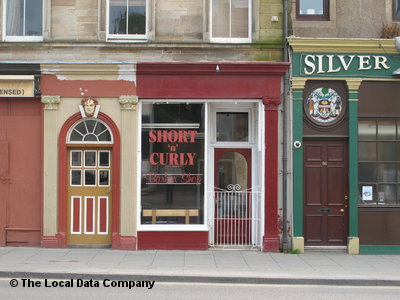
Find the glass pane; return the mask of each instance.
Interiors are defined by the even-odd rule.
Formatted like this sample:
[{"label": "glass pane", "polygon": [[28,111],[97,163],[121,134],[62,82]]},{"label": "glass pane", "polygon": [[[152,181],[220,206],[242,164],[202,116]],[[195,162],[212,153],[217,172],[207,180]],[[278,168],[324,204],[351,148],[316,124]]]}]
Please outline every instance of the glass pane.
[{"label": "glass pane", "polygon": [[376,153],[376,143],[374,142],[359,142],[359,161],[376,161],[377,156]]},{"label": "glass pane", "polygon": [[218,188],[228,190],[228,185],[236,185],[240,186],[240,190],[245,190],[248,188],[247,185],[248,180],[247,175],[247,162],[245,158],[241,153],[233,152],[228,152],[221,157],[218,162]]},{"label": "glass pane", "polygon": [[108,164],[110,163],[109,158],[110,152],[99,152],[99,166],[102,167],[107,167],[111,166]]},{"label": "glass pane", "polygon": [[323,13],[323,4],[324,0],[299,0],[300,2],[300,14],[305,15],[322,15]]},{"label": "glass pane", "polygon": [[25,35],[28,36],[41,36],[42,34],[42,27],[43,21],[42,23],[43,15],[43,10],[42,6],[43,0],[27,0],[26,3],[26,14]]},{"label": "glass pane", "polygon": [[396,161],[396,145],[395,143],[387,142],[379,142],[378,145],[378,160],[381,161]]},{"label": "glass pane", "polygon": [[99,170],[99,185],[102,186],[108,186],[109,184],[109,170]]},{"label": "glass pane", "polygon": [[129,0],[128,13],[128,34],[145,34],[146,32],[146,1],[144,0],[138,1],[140,0]]},{"label": "glass pane", "polygon": [[359,163],[359,181],[362,182],[376,182],[377,180],[377,171],[376,164],[368,163]]},{"label": "glass pane", "polygon": [[82,123],[77,124],[74,129],[81,133],[83,135],[85,135],[87,132],[86,125],[85,127],[85,122],[80,122]]},{"label": "glass pane", "polygon": [[395,140],[396,138],[396,125],[394,121],[379,121],[378,124],[378,140]]},{"label": "glass pane", "polygon": [[378,167],[378,178],[379,182],[396,182],[397,178],[397,165],[395,164],[379,164]]},{"label": "glass pane", "polygon": [[212,33],[213,37],[217,37],[224,38],[230,37],[230,0],[213,0],[212,5]]},{"label": "glass pane", "polygon": [[88,142],[97,142],[98,140],[96,135],[92,134],[88,134],[84,137],[83,141]]},{"label": "glass pane", "polygon": [[127,1],[123,0],[110,0],[109,15],[109,34],[126,34],[127,30],[126,26],[127,24],[126,20],[127,14]]},{"label": "glass pane", "polygon": [[78,167],[80,167],[82,164],[82,156],[81,151],[72,151],[71,154],[71,166]]},{"label": "glass pane", "polygon": [[96,151],[86,151],[84,152],[85,158],[85,167],[92,166],[96,166]]},{"label": "glass pane", "polygon": [[8,0],[7,2],[6,13],[6,35],[9,36],[23,36],[24,34],[23,22],[24,8],[24,0]]},{"label": "glass pane", "polygon": [[217,112],[217,141],[248,141],[249,132],[248,117],[248,113],[226,112],[227,113]]},{"label": "glass pane", "polygon": [[87,129],[88,129],[88,132],[93,133],[96,123],[99,123],[93,120],[87,120],[89,121],[85,121]]},{"label": "glass pane", "polygon": [[248,3],[249,5],[248,0],[232,0],[231,9],[231,15],[232,13],[231,21],[231,37],[236,38],[247,38],[248,36],[248,8],[249,10]]},{"label": "glass pane", "polygon": [[98,135],[105,131],[106,129],[107,131],[107,127],[103,124],[99,122],[97,122],[95,127],[94,134]]},{"label": "glass pane", "polygon": [[82,141],[83,137],[81,133],[80,133],[74,129],[71,133],[70,137],[70,141]]},{"label": "glass pane", "polygon": [[96,170],[85,170],[85,185],[96,185]]},{"label": "glass pane", "polygon": [[395,14],[396,16],[400,16],[400,0],[396,0],[394,1],[395,9]]},{"label": "glass pane", "polygon": [[104,132],[98,136],[99,141],[103,141],[103,142],[107,141],[111,141],[111,135],[109,131],[108,130]]},{"label": "glass pane", "polygon": [[359,140],[376,140],[376,122],[374,121],[360,121],[358,125],[358,130]]},{"label": "glass pane", "polygon": [[81,182],[81,170],[71,170],[71,185],[79,185],[83,184]]},{"label": "glass pane", "polygon": [[397,186],[395,185],[379,185],[378,192],[378,204],[396,204],[396,200],[397,196],[396,192]]}]

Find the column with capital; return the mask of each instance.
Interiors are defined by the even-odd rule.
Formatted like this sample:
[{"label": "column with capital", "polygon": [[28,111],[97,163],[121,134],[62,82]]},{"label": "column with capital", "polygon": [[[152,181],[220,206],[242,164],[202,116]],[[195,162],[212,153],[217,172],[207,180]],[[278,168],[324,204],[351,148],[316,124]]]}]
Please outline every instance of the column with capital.
[{"label": "column with capital", "polygon": [[138,117],[136,109],[138,102],[138,96],[132,95],[123,95],[119,97],[119,102],[121,106],[121,183],[120,222],[120,226],[119,249],[134,250],[137,248],[137,200],[137,172],[138,167],[137,163],[138,143],[137,133]]},{"label": "column with capital", "polygon": [[264,235],[262,248],[264,252],[279,252],[280,244],[280,240],[278,230],[278,107],[281,102],[281,96],[264,96],[263,100],[265,115],[265,183],[264,228]]},{"label": "column with capital", "polygon": [[57,182],[58,176],[58,125],[58,107],[61,100],[61,96],[42,96],[41,101],[43,105],[44,112],[43,113],[43,189],[43,229],[41,241],[41,247],[55,248],[59,246],[56,236],[58,230],[57,226],[58,222],[57,206],[58,200],[58,186]]},{"label": "column with capital", "polygon": [[346,81],[348,88],[348,102],[349,146],[349,219],[348,249],[348,254],[359,254],[358,220],[358,111],[359,89],[362,82],[362,79],[353,78],[355,79],[347,79]]}]

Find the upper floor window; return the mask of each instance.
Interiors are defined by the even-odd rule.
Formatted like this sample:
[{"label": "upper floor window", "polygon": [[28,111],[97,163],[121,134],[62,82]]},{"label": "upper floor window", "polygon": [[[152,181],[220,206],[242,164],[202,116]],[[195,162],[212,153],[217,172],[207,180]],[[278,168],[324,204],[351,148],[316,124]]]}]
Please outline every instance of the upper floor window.
[{"label": "upper floor window", "polygon": [[213,42],[244,43],[251,42],[251,0],[211,0],[211,15],[210,19],[211,29],[211,35],[210,40]]},{"label": "upper floor window", "polygon": [[396,21],[400,21],[400,0],[393,0],[393,20]]},{"label": "upper floor window", "polygon": [[108,0],[108,39],[147,39],[147,24],[146,20],[147,16],[147,0]]},{"label": "upper floor window", "polygon": [[297,0],[296,11],[296,20],[315,21],[322,21],[329,20],[329,0]]},{"label": "upper floor window", "polygon": [[3,35],[3,39],[7,41],[40,41],[44,38],[42,37],[43,27],[43,0],[7,0],[5,3],[3,17],[3,28],[5,28]]}]

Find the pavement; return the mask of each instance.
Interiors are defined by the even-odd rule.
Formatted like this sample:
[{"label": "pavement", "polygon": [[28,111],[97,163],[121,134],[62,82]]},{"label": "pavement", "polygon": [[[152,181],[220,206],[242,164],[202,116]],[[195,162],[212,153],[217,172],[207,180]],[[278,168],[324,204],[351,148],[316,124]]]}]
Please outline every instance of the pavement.
[{"label": "pavement", "polygon": [[0,277],[5,278],[89,279],[98,280],[107,278],[113,280],[127,279],[132,280],[149,280],[173,282],[241,283],[278,284],[318,284],[368,286],[400,286],[400,255],[351,255],[344,253],[316,252],[301,254],[267,253],[256,251],[222,250],[194,251],[172,251],[162,250],[140,251],[127,251],[107,249],[93,249],[71,248],[57,249],[22,247],[0,247]]}]

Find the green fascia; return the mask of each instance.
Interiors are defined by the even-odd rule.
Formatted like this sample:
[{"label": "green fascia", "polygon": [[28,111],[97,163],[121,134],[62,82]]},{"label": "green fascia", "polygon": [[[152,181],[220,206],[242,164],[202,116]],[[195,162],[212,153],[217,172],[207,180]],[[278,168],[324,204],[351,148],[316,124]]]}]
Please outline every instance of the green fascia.
[{"label": "green fascia", "polygon": [[360,254],[373,254],[378,255],[376,254],[387,255],[399,255],[400,253],[400,245],[360,245]]}]

